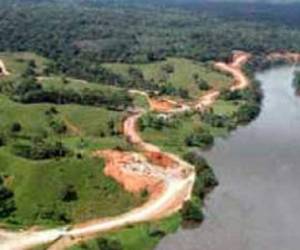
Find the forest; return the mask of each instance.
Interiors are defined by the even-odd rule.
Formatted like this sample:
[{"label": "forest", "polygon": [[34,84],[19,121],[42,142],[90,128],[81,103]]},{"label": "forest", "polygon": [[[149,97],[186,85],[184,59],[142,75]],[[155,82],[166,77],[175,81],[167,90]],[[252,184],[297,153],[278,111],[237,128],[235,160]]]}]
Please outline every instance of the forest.
[{"label": "forest", "polygon": [[51,0],[37,1],[29,0],[23,1],[7,0],[0,3],[0,51],[31,51],[54,60],[54,64],[49,67],[52,71],[61,72],[78,78],[111,84],[125,84],[107,69],[100,66],[102,62],[112,62],[145,63],[162,60],[169,56],[190,58],[199,61],[206,61],[228,58],[232,50],[240,49],[258,54],[281,50],[300,51],[299,8],[292,8],[298,4],[276,5],[255,3],[249,4],[213,3],[204,2],[199,3],[178,1],[179,3],[139,1],[106,1],[102,0],[94,1],[63,1]]}]

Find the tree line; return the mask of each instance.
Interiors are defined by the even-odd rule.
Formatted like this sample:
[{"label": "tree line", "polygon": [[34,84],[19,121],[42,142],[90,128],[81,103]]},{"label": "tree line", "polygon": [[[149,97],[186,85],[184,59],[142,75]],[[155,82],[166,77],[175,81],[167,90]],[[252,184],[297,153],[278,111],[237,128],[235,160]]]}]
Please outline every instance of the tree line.
[{"label": "tree line", "polygon": [[[167,4],[163,7],[152,4],[130,4],[130,0],[124,2],[128,4],[109,4],[106,0],[90,6],[92,2],[74,1],[78,4],[67,4],[62,1],[45,1],[39,5],[36,0],[33,5],[24,3],[15,5],[4,1],[0,6],[0,51],[32,51],[54,60],[53,70],[77,77],[98,82],[121,85],[125,82],[117,75],[102,67],[100,63],[111,62],[146,63],[164,59],[169,56],[180,56],[202,61],[226,59],[231,55],[232,50],[241,49],[258,54],[281,50],[300,51],[299,13],[295,7],[290,15],[286,7],[282,7],[284,11],[278,16],[278,8],[265,7],[262,12],[258,11],[260,5],[253,5],[255,18],[248,14],[244,20],[245,6],[242,11],[235,8],[221,8],[222,13],[220,13],[220,5],[208,5],[189,8],[187,4],[174,7]],[[234,14],[238,18],[229,18]],[[271,25],[268,19],[277,25]]]}]

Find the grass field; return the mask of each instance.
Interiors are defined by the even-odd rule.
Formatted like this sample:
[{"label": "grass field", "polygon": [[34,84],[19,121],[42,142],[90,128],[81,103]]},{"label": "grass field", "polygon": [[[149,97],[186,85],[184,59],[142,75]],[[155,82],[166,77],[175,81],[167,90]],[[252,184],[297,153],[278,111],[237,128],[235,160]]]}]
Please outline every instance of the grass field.
[{"label": "grass field", "polygon": [[[141,203],[142,199],[126,192],[114,181],[104,176],[103,171],[103,161],[89,158],[90,154],[93,150],[111,148],[128,144],[120,137],[110,135],[110,130],[107,125],[110,120],[115,120],[118,127],[120,120],[120,113],[100,108],[84,107],[76,105],[54,106],[58,112],[56,116],[67,119],[83,133],[79,136],[69,133],[59,136],[52,131],[49,125],[47,116],[44,112],[54,105],[46,104],[24,105],[10,101],[7,97],[0,96],[0,112],[1,122],[0,127],[2,133],[9,134],[10,128],[14,122],[20,123],[23,127],[18,137],[29,136],[37,136],[45,133],[53,140],[59,139],[73,151],[84,153],[84,159],[78,159],[71,157],[59,160],[33,161],[22,159],[11,154],[10,145],[17,142],[18,138],[10,139],[7,145],[0,150],[0,174],[7,176],[11,181],[9,186],[14,191],[17,209],[14,215],[7,220],[12,224],[33,225],[38,224],[47,225],[62,223],[58,218],[58,212],[63,213],[71,221],[81,221],[98,216],[109,216],[121,213]],[[66,185],[73,185],[78,192],[78,201],[67,204],[59,200],[61,192]],[[44,220],[45,214],[52,214],[53,218]]]},{"label": "grass field", "polygon": [[[154,232],[159,232],[163,234],[168,234],[173,233],[177,230],[181,223],[181,217],[178,213],[169,218],[149,223],[145,223],[122,229],[117,232],[106,234],[99,236],[112,240],[117,240],[121,245],[123,250],[152,250],[158,243],[163,235],[155,235]],[[107,250],[98,247],[97,242],[97,238],[86,243],[81,244],[70,248],[67,250],[84,250],[82,249],[91,250]]]},{"label": "grass field", "polygon": [[[203,122],[198,114],[194,115],[180,118],[179,122],[178,122],[176,127],[165,127],[161,130],[156,129],[148,127],[142,132],[142,136],[145,141],[152,143],[161,147],[163,150],[175,153],[181,155],[185,153],[190,149],[185,144],[185,138],[190,135],[196,133],[200,130],[205,129],[209,131],[213,136],[225,136],[228,134],[228,130],[225,128],[215,128]],[[231,115],[237,110],[239,106],[227,101],[218,100],[212,107],[215,114],[224,115]]]},{"label": "grass field", "polygon": [[[2,132],[8,133],[10,128],[14,122],[19,122],[22,126],[22,133],[29,135],[39,135],[42,133],[46,133],[54,136],[49,124],[49,118],[46,111],[50,110],[50,108],[54,108],[58,111],[54,118],[64,120],[78,129],[82,136],[110,136],[110,129],[108,123],[109,121],[113,121],[117,130],[121,125],[121,112],[111,111],[103,108],[97,107],[82,106],[73,104],[69,105],[38,104],[22,104],[11,101],[7,96],[0,95],[0,115],[1,119],[0,128]],[[72,134],[72,131],[67,131],[71,134]]]},{"label": "grass field", "polygon": [[[119,147],[128,148],[129,146],[126,141],[119,133],[123,113],[101,107],[83,106],[73,104],[63,105],[56,105],[47,103],[25,104],[13,101],[7,96],[0,94],[0,133],[6,137],[6,144],[0,148],[0,175],[5,177],[6,186],[14,192],[14,198],[17,209],[10,217],[0,219],[0,223],[5,223],[11,227],[19,227],[35,225],[52,226],[59,224],[78,222],[93,218],[117,215],[141,204],[145,199],[137,195],[133,195],[127,192],[113,180],[105,176],[103,172],[104,163],[102,159],[91,158],[91,153],[95,150]],[[44,138],[48,141],[61,141],[73,154],[63,158],[43,160],[31,160],[19,157],[14,154],[13,145],[23,142],[31,141],[35,138]],[[0,83],[9,80],[14,81],[20,78],[26,69],[29,60],[35,60],[37,74],[41,75],[48,60],[29,53],[1,53],[0,57],[5,63],[12,74],[8,77],[0,79]],[[67,89],[78,91],[88,88],[93,90],[112,91],[116,88],[99,84],[89,83],[79,80],[68,78],[66,84],[63,76],[51,76],[45,77],[38,77],[38,81],[46,88]],[[77,192],[77,199],[71,202],[66,202],[62,200],[63,191],[69,186]],[[54,121],[59,121],[67,127],[67,131],[63,133],[57,133],[50,124]],[[21,124],[21,130],[16,133],[12,132],[12,128],[15,123]],[[81,153],[82,158],[75,157],[77,153]]]},{"label": "grass field", "polygon": [[[9,187],[14,191],[17,210],[7,221],[12,224],[19,225],[45,225],[52,226],[56,224],[65,223],[69,220],[73,222],[84,221],[91,218],[116,215],[126,211],[140,204],[143,200],[138,196],[134,196],[126,192],[113,180],[103,175],[103,168],[104,164],[101,159],[93,159],[87,156],[83,159],[69,158],[58,160],[32,161],[23,159],[13,155],[5,148],[0,149],[0,160],[1,158],[0,172],[7,177]],[[71,202],[63,202],[61,199],[62,192],[68,185],[72,185],[77,190],[78,200]]]},{"label": "grass field", "polygon": [[72,90],[79,91],[84,89],[99,90],[105,91],[118,90],[119,88],[112,86],[107,85],[103,85],[98,83],[87,82],[83,80],[76,79],[69,77],[57,76],[53,75],[48,77],[42,76],[43,77],[38,77],[38,81],[47,89],[59,89],[63,88],[67,90],[69,89]]},{"label": "grass field", "polygon": [[[111,70],[116,73],[121,75],[128,79],[129,77],[129,71],[130,67],[138,68],[142,72],[145,79],[148,80],[152,80],[156,83],[163,85],[169,83],[173,86],[177,88],[183,88],[187,89],[192,97],[198,97],[202,93],[199,89],[196,83],[194,76],[198,75],[199,80],[204,80],[208,82],[211,86],[217,89],[228,87],[231,83],[231,78],[225,75],[220,73],[212,68],[212,67],[199,62],[181,58],[169,58],[163,62],[159,62],[147,64],[133,64],[135,65],[117,63],[111,64],[104,64],[103,66]],[[167,73],[164,69],[166,65],[173,67],[172,72]]]},{"label": "grass field", "polygon": [[4,52],[0,53],[0,58],[4,61],[8,71],[12,74],[9,75],[11,76],[5,77],[5,80],[12,80],[16,79],[22,75],[25,71],[29,61],[32,60],[35,62],[36,66],[36,73],[38,74],[42,74],[47,65],[50,61],[50,60],[44,58],[32,53],[26,52],[19,52],[15,53],[7,52]]}]

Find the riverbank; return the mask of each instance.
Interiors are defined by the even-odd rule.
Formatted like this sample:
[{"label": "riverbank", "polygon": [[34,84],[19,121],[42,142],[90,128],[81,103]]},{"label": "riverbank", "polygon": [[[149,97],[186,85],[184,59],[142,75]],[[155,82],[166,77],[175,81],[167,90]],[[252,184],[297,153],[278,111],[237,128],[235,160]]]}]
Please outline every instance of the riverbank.
[{"label": "riverbank", "polygon": [[213,167],[220,184],[211,194],[206,201],[206,218],[199,229],[189,230],[181,230],[176,234],[166,237],[157,249],[162,250],[170,250],[175,248],[188,250],[201,249],[217,250],[226,249],[238,250],[289,249],[296,250],[300,244],[297,235],[297,227],[300,219],[297,212],[300,203],[292,197],[299,196],[299,184],[297,180],[300,176],[297,152],[299,141],[297,130],[299,126],[298,112],[300,105],[300,101],[295,95],[292,85],[293,71],[294,67],[285,66],[255,74],[256,78],[261,82],[264,95],[261,114],[254,122],[247,126],[241,127],[226,139],[218,139],[211,150],[202,154]]}]

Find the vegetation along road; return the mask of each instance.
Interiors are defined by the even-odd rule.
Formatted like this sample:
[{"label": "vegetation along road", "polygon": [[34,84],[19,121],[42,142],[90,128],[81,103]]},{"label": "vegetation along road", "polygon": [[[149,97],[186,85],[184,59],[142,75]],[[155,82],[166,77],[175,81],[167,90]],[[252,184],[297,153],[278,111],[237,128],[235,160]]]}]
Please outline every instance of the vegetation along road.
[{"label": "vegetation along road", "polygon": [[[106,171],[113,177],[120,182],[129,190],[138,185],[139,189],[148,188],[151,192],[149,201],[144,205],[129,212],[119,216],[91,221],[70,227],[61,227],[56,229],[41,231],[28,231],[17,233],[12,233],[4,231],[0,232],[1,241],[0,245],[2,249],[6,250],[17,249],[27,249],[40,244],[50,243],[56,241],[49,249],[63,249],[83,239],[96,233],[107,231],[127,225],[150,220],[166,217],[182,208],[183,204],[190,199],[195,177],[193,166],[183,161],[175,155],[163,152],[157,147],[151,144],[145,143],[141,138],[137,130],[137,122],[144,111],[136,111],[125,120],[123,131],[129,142],[137,146],[140,150],[141,154],[128,153],[128,158],[121,154],[113,151],[109,152],[97,151],[94,155],[103,155],[107,162]],[[232,74],[235,80],[231,90],[246,88],[249,82],[242,72],[241,67],[250,57],[249,53],[237,52],[234,56],[233,62],[229,64],[221,63],[214,64],[218,69],[226,72]],[[212,91],[199,99],[195,106],[189,106],[185,104],[177,104],[175,108],[169,108],[163,112],[170,113],[182,112],[192,108],[199,109],[204,109],[211,105],[219,95],[220,91]],[[144,91],[138,94],[146,95],[151,107],[151,99]],[[110,158],[114,158],[116,164],[108,164]],[[117,167],[117,171],[108,169]],[[119,157],[121,161],[115,159]],[[152,180],[147,182],[145,179]],[[157,108],[157,105],[151,108]]]}]

